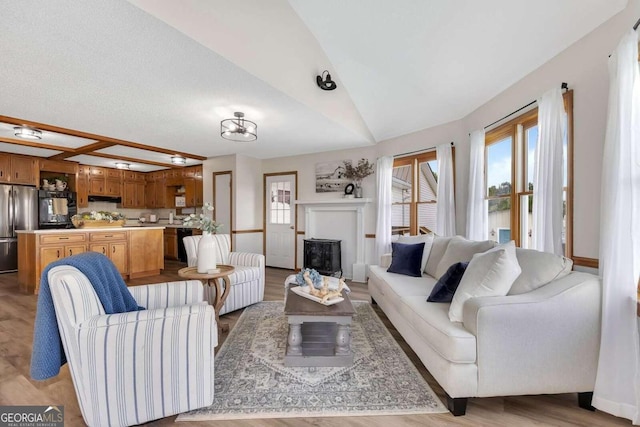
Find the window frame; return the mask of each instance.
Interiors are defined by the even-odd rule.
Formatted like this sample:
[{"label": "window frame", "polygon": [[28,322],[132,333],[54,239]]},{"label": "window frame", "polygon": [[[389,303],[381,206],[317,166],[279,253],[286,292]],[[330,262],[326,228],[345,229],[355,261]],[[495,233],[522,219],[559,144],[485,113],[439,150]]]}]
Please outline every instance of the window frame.
[{"label": "window frame", "polygon": [[[511,231],[511,236],[517,246],[521,247],[521,197],[534,194],[528,190],[527,175],[527,151],[525,133],[530,128],[537,125],[538,108],[536,107],[485,133],[484,186],[485,200],[509,198],[511,205],[510,223]],[[509,196],[489,197],[487,180],[488,162],[487,148],[491,145],[502,140],[511,136],[511,192]],[[573,176],[573,149],[574,145],[573,106],[573,90],[569,90],[562,94],[567,118],[567,186],[562,188],[566,193],[566,221],[565,244],[565,257],[573,258],[573,187],[574,183]],[[519,141],[518,131],[522,131],[522,137]]]},{"label": "window frame", "polygon": [[[391,206],[398,205],[409,205],[409,235],[416,235],[420,234],[418,217],[420,205],[437,203],[437,200],[421,200],[420,188],[418,176],[420,164],[432,161],[437,160],[436,150],[430,150],[419,154],[400,157],[394,159],[393,168],[405,166],[410,166],[411,188],[411,199],[409,203],[394,202]],[[455,147],[452,147],[453,172],[455,177]],[[391,232],[393,236],[394,231],[392,228]],[[455,178],[454,179],[454,190],[455,188]],[[426,229],[430,232],[435,231]]]}]

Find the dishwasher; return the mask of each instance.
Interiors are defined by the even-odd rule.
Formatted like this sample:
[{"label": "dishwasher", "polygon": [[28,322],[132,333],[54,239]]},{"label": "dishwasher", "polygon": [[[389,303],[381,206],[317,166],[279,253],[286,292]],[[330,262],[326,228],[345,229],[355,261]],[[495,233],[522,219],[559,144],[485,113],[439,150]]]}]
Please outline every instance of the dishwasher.
[{"label": "dishwasher", "polygon": [[178,260],[182,262],[187,262],[187,256],[183,240],[184,237],[191,236],[193,235],[193,230],[190,228],[177,228],[177,235],[178,243],[177,241],[178,255]]}]

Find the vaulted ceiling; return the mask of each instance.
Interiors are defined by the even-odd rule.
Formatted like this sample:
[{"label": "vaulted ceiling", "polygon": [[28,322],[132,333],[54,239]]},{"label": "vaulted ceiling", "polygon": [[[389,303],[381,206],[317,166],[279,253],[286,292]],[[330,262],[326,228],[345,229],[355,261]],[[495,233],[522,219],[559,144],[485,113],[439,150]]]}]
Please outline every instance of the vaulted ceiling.
[{"label": "vaulted ceiling", "polygon": [[[120,144],[102,148],[102,157],[82,153],[69,159],[103,166],[118,156],[166,162],[164,150],[189,153],[198,158],[238,153],[265,158],[367,146],[389,138],[462,118],[625,8],[627,0],[381,0],[241,0],[233,2],[222,0],[105,0],[96,2],[20,0],[0,0],[0,115],[91,134],[87,145],[103,137],[160,148],[160,153]],[[250,143],[231,142],[220,137],[220,120],[232,117],[237,110],[258,124],[258,140]],[[47,156],[59,155],[61,151],[14,145],[0,123],[0,150]],[[326,68],[339,85],[335,91],[321,91],[314,80]],[[43,142],[54,145],[59,135],[44,133]],[[160,167],[148,163],[144,171]]]}]

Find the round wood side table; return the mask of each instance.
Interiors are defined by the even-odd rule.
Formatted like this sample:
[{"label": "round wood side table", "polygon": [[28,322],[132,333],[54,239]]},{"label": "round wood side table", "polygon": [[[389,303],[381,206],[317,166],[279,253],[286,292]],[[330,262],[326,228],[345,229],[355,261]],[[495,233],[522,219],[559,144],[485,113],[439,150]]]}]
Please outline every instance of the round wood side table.
[{"label": "round wood side table", "polygon": [[[179,270],[178,275],[183,278],[200,280],[205,285],[210,286],[215,286],[215,299],[213,305],[215,313],[216,322],[218,326],[219,331],[228,331],[230,326],[226,323],[222,325],[219,320],[219,313],[227,298],[231,287],[230,281],[228,276],[234,272],[235,268],[231,265],[217,264],[217,272],[205,273],[197,273],[197,267],[186,267]],[[224,281],[224,290],[222,290],[222,285],[221,281]]]}]

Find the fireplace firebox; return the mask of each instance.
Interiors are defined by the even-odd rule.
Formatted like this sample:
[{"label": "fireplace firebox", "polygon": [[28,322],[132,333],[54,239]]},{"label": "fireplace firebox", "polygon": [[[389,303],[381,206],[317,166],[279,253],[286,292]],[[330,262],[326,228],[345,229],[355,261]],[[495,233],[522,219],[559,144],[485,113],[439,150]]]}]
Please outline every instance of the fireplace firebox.
[{"label": "fireplace firebox", "polygon": [[323,275],[337,277],[341,277],[342,273],[341,260],[341,240],[323,239],[313,239],[304,239],[304,268],[309,268],[314,269]]}]

